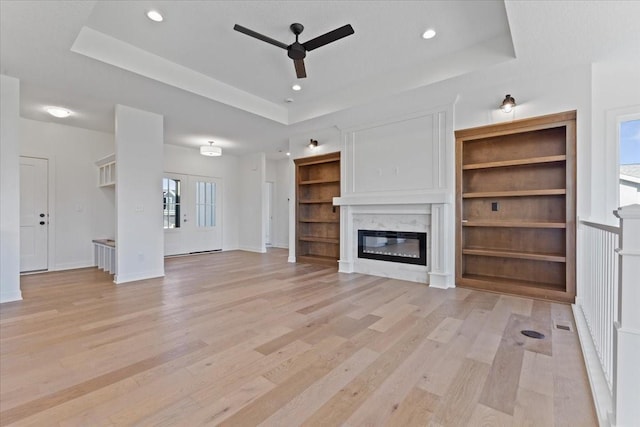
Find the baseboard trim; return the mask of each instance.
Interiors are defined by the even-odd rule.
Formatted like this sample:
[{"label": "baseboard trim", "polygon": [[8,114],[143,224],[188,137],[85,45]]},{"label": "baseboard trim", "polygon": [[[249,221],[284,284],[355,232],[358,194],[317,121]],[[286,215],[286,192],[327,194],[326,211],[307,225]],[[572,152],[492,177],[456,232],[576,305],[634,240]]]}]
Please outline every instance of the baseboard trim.
[{"label": "baseboard trim", "polygon": [[338,264],[339,267],[338,270],[341,273],[353,273],[354,271],[354,263],[351,261],[340,261],[339,259]]},{"label": "baseboard trim", "polygon": [[428,272],[429,280],[429,286],[434,288],[445,289],[454,288],[455,286],[453,279],[451,274]]},{"label": "baseboard trim", "polygon": [[121,284],[150,279],[161,277],[164,277],[165,273],[163,268],[162,270],[137,273],[126,275],[114,275],[114,284]]},{"label": "baseboard trim", "polygon": [[0,293],[0,303],[6,303],[23,300],[22,295],[20,290],[16,290],[18,291],[10,292]]},{"label": "baseboard trim", "polygon": [[92,259],[93,260],[89,260],[81,262],[76,262],[57,264],[55,265],[53,270],[51,271],[62,271],[69,270],[78,269],[82,268],[95,267],[94,260]]},{"label": "baseboard trim", "polygon": [[240,246],[238,249],[238,250],[250,252],[259,253],[266,253],[266,249],[265,248],[255,247],[250,247]]}]

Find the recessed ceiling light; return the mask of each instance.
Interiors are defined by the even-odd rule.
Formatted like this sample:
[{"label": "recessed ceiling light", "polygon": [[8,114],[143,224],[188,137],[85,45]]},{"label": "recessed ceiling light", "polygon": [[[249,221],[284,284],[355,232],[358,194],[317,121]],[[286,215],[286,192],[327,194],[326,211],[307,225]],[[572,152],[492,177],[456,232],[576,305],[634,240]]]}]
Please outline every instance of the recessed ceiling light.
[{"label": "recessed ceiling light", "polygon": [[291,153],[287,151],[286,154],[286,156],[290,156],[291,154]]},{"label": "recessed ceiling light", "polygon": [[296,91],[300,91],[302,88],[299,84],[295,84],[293,85],[292,86],[292,90]]},{"label": "recessed ceiling light", "polygon": [[158,11],[154,10],[151,10],[147,12],[147,17],[151,20],[155,22],[161,22],[163,21],[163,17]]},{"label": "recessed ceiling light", "polygon": [[64,118],[68,117],[72,114],[71,111],[58,107],[47,107],[46,110],[49,114],[57,118]]},{"label": "recessed ceiling light", "polygon": [[433,29],[428,29],[422,34],[422,38],[425,39],[430,39],[435,37],[436,33],[437,32]]}]

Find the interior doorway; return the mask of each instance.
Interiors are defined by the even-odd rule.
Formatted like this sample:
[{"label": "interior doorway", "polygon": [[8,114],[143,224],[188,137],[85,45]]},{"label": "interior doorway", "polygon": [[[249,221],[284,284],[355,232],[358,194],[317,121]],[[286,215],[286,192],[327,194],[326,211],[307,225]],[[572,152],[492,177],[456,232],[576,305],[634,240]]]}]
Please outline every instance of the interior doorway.
[{"label": "interior doorway", "polygon": [[27,272],[48,270],[48,238],[49,224],[48,201],[48,159],[20,157],[20,272]]}]

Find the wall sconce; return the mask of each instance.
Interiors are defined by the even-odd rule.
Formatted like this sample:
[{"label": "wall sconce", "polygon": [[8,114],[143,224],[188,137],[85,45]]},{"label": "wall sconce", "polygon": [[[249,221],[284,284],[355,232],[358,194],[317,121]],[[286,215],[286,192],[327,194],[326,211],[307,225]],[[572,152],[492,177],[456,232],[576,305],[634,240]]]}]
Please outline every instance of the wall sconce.
[{"label": "wall sconce", "polygon": [[310,139],[308,146],[311,149],[315,149],[318,145],[318,141],[316,140]]},{"label": "wall sconce", "polygon": [[509,94],[508,93],[500,106],[500,109],[505,113],[511,113],[513,109],[516,105],[515,99]]}]

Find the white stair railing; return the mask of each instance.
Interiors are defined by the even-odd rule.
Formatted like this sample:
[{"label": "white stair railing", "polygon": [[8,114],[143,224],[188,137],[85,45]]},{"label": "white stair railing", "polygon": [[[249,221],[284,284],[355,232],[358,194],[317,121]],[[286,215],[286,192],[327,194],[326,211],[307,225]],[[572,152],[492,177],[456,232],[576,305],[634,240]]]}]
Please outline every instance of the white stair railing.
[{"label": "white stair railing", "polygon": [[632,205],[619,209],[615,214],[621,219],[619,228],[587,221],[579,221],[578,232],[578,260],[576,305],[573,306],[574,313],[600,424],[625,427],[640,426],[640,328],[640,205]]},{"label": "white stair railing", "polygon": [[579,221],[580,247],[580,266],[578,296],[577,303],[581,308],[603,371],[610,395],[613,391],[613,369],[615,356],[613,339],[614,335],[614,323],[617,317],[619,274],[619,256],[617,252],[619,246],[620,228],[586,221]]}]

